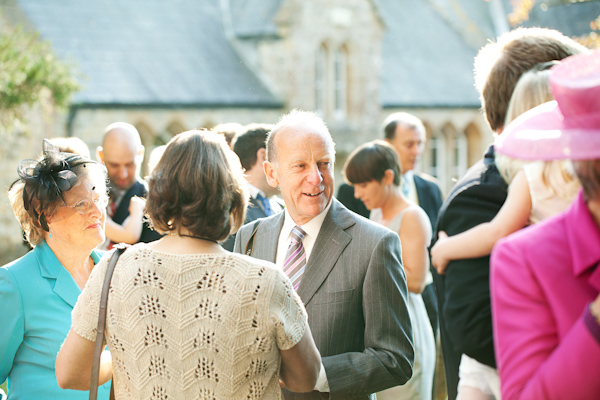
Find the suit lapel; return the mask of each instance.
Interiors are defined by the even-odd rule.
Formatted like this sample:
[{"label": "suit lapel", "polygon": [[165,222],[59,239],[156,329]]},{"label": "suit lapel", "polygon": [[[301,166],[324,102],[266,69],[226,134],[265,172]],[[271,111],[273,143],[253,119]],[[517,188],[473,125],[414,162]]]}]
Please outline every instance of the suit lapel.
[{"label": "suit lapel", "polygon": [[74,307],[81,291],[73,279],[71,275],[60,263],[52,251],[46,243],[44,242],[38,244],[35,249],[42,277],[49,280],[54,280],[53,291],[68,304],[72,307]]},{"label": "suit lapel", "polygon": [[255,237],[254,244],[254,250],[253,257],[268,261],[275,263],[279,236],[281,230],[283,226],[285,212],[281,212],[273,216],[262,220]]},{"label": "suit lapel", "polygon": [[427,207],[428,207],[427,201],[429,200],[430,196],[428,196],[425,192],[426,186],[423,181],[423,179],[419,177],[415,172],[413,175],[413,177],[417,194],[417,198],[420,206],[425,209]]},{"label": "suit lapel", "polygon": [[353,238],[344,230],[356,223],[351,213],[334,198],[332,198],[333,203],[323,222],[322,226],[317,237],[297,292],[305,305],[309,302],[330,273],[344,250]]}]

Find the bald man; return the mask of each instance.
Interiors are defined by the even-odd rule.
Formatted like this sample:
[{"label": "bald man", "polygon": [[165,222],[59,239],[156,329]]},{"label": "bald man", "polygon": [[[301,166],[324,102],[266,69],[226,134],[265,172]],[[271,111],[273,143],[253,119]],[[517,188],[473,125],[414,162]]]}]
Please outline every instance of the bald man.
[{"label": "bald man", "polygon": [[[108,126],[104,132],[102,145],[97,148],[97,159],[106,166],[110,183],[110,199],[107,211],[109,216],[118,224],[122,224],[129,215],[129,205],[131,198],[135,196],[142,197],[147,197],[147,185],[140,177],[140,166],[144,156],[144,147],[141,142],[140,136],[137,130],[133,125],[122,122],[117,122]],[[138,242],[150,242],[158,239],[162,236],[149,227],[145,222]]]}]

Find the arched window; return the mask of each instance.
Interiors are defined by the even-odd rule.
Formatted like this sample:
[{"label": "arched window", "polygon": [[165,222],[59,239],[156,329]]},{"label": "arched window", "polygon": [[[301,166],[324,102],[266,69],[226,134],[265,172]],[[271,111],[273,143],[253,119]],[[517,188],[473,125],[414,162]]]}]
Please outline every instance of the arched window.
[{"label": "arched window", "polygon": [[147,164],[149,157],[149,148],[151,149],[155,140],[157,136],[150,126],[144,122],[139,122],[134,124],[140,135],[142,143],[146,150],[144,154],[144,158],[142,163],[139,167],[142,178],[148,174],[148,169]]},{"label": "arched window", "polygon": [[458,132],[452,124],[448,123],[442,129],[445,135],[448,139],[448,147],[447,149],[449,156],[450,154],[448,167],[451,184],[449,188],[466,172],[468,164],[468,150],[467,139],[463,132]]},{"label": "arched window", "polygon": [[345,47],[341,47],[336,50],[334,57],[334,117],[337,119],[341,119],[345,118],[347,111],[347,84],[348,80],[347,75],[347,52]]},{"label": "arched window", "polygon": [[158,146],[165,144],[173,137],[178,134],[187,130],[179,121],[173,121],[167,126],[166,130],[163,134],[159,136],[155,142],[155,145]]},{"label": "arched window", "polygon": [[431,175],[439,179],[441,183],[445,186],[446,179],[446,139],[442,131],[435,131],[427,141],[426,144],[429,162],[429,166],[427,172]]},{"label": "arched window", "polygon": [[323,43],[318,50],[316,55],[315,72],[315,111],[322,116],[325,116],[327,105],[327,78],[328,52],[326,47]]},{"label": "arched window", "polygon": [[465,128],[464,132],[467,139],[468,153],[468,158],[467,162],[469,167],[476,163],[481,157],[484,150],[481,148],[482,140],[482,135],[479,129],[476,124],[472,122]]}]

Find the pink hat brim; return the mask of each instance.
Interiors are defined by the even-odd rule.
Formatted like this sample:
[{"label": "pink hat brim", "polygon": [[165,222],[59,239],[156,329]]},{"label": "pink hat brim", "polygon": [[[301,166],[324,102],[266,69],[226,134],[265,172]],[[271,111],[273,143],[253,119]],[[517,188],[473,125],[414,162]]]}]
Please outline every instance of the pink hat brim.
[{"label": "pink hat brim", "polygon": [[552,101],[536,107],[521,115],[511,122],[497,138],[494,145],[497,152],[517,159],[530,160],[540,160],[544,161],[566,159],[577,160],[600,159],[600,120],[595,118],[590,123],[584,124],[586,128],[567,126],[556,101]]}]

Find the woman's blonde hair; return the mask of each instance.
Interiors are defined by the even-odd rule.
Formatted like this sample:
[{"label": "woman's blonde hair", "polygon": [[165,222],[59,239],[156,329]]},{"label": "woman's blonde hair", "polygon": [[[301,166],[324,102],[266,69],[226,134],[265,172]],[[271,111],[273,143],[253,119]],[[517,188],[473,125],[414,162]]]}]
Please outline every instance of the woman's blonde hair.
[{"label": "woman's blonde hair", "polygon": [[[505,126],[525,112],[539,105],[554,100],[549,82],[550,72],[551,67],[560,63],[558,60],[538,64],[521,76],[516,85],[508,106],[506,117]],[[543,183],[553,195],[566,196],[570,197],[579,188],[579,183],[575,175],[570,161],[566,160],[545,161],[542,176]],[[506,155],[496,154],[496,165],[503,178],[510,184],[519,170],[532,161],[527,160],[515,159]],[[566,186],[555,187],[550,175],[558,169]]]},{"label": "woman's blonde hair", "polygon": [[[9,190],[8,195],[13,212],[21,227],[24,233],[26,241],[33,247],[39,244],[44,238],[44,231],[37,220],[33,218],[24,206],[23,195],[23,190],[25,186],[25,183],[19,180],[14,183]],[[58,201],[49,205],[46,209],[49,216],[56,212],[58,205]]]}]

